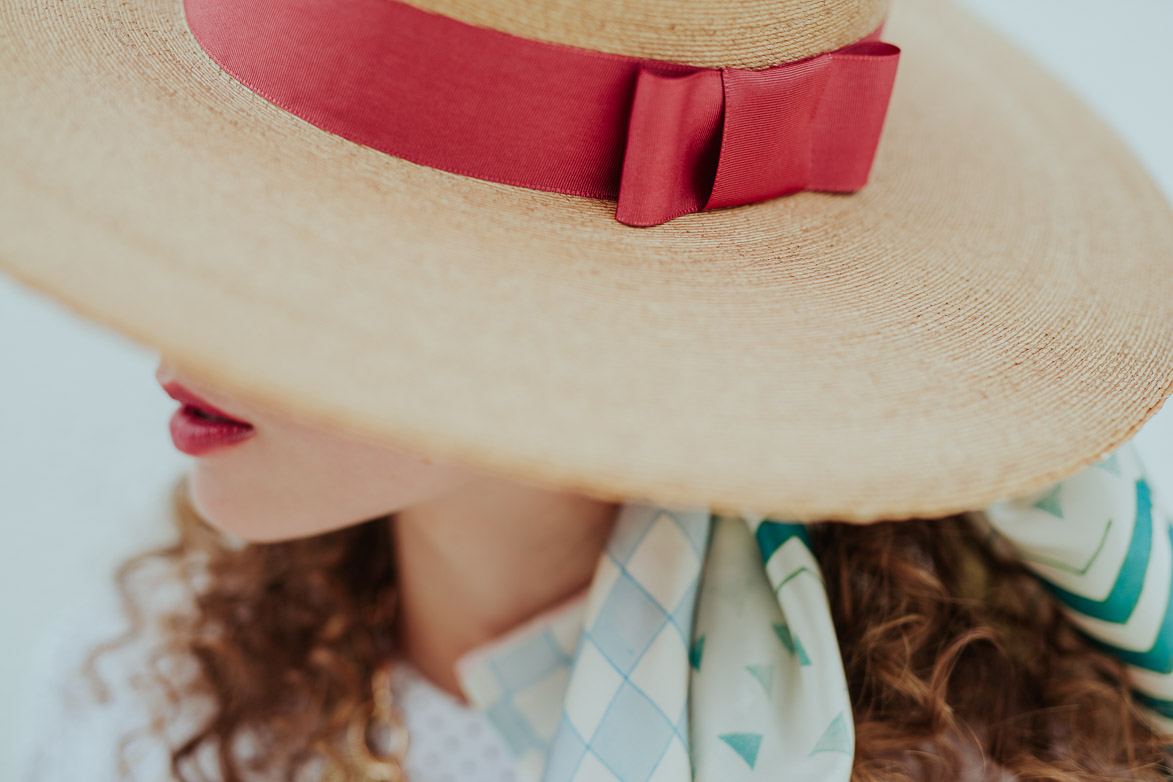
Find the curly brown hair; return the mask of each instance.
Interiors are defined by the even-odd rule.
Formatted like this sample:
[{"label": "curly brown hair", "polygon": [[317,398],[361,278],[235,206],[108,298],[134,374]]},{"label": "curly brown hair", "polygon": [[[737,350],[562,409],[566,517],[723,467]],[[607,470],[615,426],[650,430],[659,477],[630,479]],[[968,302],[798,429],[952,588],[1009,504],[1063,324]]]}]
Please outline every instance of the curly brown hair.
[{"label": "curly brown hair", "polygon": [[[965,517],[862,525],[813,524],[812,541],[825,576],[854,710],[857,737],[853,782],[992,780],[1161,780],[1171,778],[1166,740],[1148,728],[1127,687],[1121,663],[1086,644],[1040,583]],[[312,778],[342,782],[402,778],[402,746],[383,756],[371,750],[368,731],[375,716],[387,718],[386,673],[395,652],[395,564],[388,516],[311,538],[265,544],[235,545],[200,519],[188,501],[186,478],[175,486],[173,501],[179,537],[175,545],[144,552],[125,562],[118,572],[118,588],[132,625],[126,634],[92,649],[86,667],[100,699],[104,690],[94,661],[138,633],[148,618],[134,580],[148,562],[163,563],[168,578],[185,586],[192,607],[153,617],[165,630],[157,655],[182,654],[195,661],[198,674],[182,685],[158,672],[152,680],[165,697],[152,731],[160,733],[183,701],[201,695],[211,700],[210,714],[197,731],[169,745],[172,774],[183,782],[202,779],[195,755],[211,748],[222,782],[242,782],[259,770],[289,781],[312,769]],[[246,759],[238,749],[245,738],[253,743]]]}]

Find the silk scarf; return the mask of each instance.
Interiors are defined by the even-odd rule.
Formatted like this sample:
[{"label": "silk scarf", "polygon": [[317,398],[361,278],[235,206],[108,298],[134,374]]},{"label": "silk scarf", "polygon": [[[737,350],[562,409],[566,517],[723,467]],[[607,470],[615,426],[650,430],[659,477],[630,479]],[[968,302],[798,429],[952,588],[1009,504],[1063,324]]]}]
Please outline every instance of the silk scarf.
[{"label": "silk scarf", "polygon": [[[622,507],[589,589],[459,660],[457,671],[469,703],[485,712],[514,754],[519,782],[736,782],[758,780],[797,782],[848,782],[855,748],[851,705],[822,575],[804,525],[744,513],[734,516],[630,502]],[[1170,588],[1173,571],[1173,529],[1167,516],[1158,512],[1134,446],[1128,444],[1107,458],[1041,492],[996,503],[974,520],[1005,539],[1089,639],[1127,662],[1132,686],[1159,729],[1173,729],[1173,617]]]}]

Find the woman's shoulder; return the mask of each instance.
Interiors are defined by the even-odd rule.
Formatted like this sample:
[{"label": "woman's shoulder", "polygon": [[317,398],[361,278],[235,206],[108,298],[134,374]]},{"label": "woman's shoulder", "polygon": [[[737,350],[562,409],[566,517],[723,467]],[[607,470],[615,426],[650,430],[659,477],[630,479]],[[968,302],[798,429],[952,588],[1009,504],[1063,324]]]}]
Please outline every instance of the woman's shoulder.
[{"label": "woman's shoulder", "polygon": [[[172,741],[185,737],[198,726],[206,703],[184,703],[177,717],[161,723],[155,698],[164,696],[157,683],[191,675],[182,656],[159,654],[166,639],[164,630],[145,612],[140,632],[98,654],[87,672],[87,660],[97,646],[122,637],[131,626],[131,619],[119,593],[112,584],[83,596],[47,626],[39,640],[28,691],[37,694],[25,705],[24,736],[18,745],[16,782],[122,782],[127,779],[172,780],[167,747],[150,732],[159,729]],[[405,771],[412,782],[513,782],[515,775],[509,747],[485,716],[432,684],[404,659],[393,667],[392,693],[402,712],[410,739]],[[212,752],[200,759],[201,769],[210,781],[218,778]],[[164,600],[170,610],[184,610],[175,597]],[[152,595],[151,606],[160,607],[161,595]]]},{"label": "woman's shoulder", "polygon": [[515,771],[509,748],[483,713],[471,708],[432,684],[404,660],[394,667],[392,690],[404,716],[410,740],[405,769],[410,782],[515,782]]},{"label": "woman's shoulder", "polygon": [[[159,635],[148,625],[140,635],[106,653],[95,656],[90,666],[91,651],[128,631],[130,623],[117,590],[110,585],[81,596],[47,625],[38,640],[26,690],[31,695],[23,705],[24,738],[17,743],[17,781],[22,782],[63,782],[82,778],[92,782],[113,782],[131,778],[166,779],[166,766],[154,766],[164,758],[151,758],[149,743],[134,739],[151,728],[152,712],[138,685],[144,673],[152,668],[151,650]],[[133,775],[122,766],[123,760],[133,768]],[[120,760],[120,743],[127,742]]]}]

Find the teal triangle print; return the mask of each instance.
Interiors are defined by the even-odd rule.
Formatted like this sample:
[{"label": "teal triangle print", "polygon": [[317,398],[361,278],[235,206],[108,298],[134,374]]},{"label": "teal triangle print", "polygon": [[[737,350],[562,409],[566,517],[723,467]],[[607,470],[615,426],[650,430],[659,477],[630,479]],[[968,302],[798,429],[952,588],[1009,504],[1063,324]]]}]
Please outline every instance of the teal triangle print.
[{"label": "teal triangle print", "polygon": [[1096,464],[1095,466],[1099,467],[1117,476],[1121,476],[1117,453],[1114,452],[1109,456]]},{"label": "teal triangle print", "polygon": [[852,743],[844,720],[844,715],[841,711],[831,722],[811,752],[812,755],[821,752],[835,752],[849,755],[853,753]]},{"label": "teal triangle print", "polygon": [[1060,519],[1064,518],[1061,506],[1059,500],[1061,485],[1057,485],[1045,496],[1034,504],[1035,508],[1046,512]]},{"label": "teal triangle print", "polygon": [[747,665],[746,669],[750,675],[754,677],[759,683],[768,698],[772,698],[772,691],[774,679],[774,667],[771,665]]},{"label": "teal triangle print", "polygon": [[787,624],[774,624],[773,627],[775,633],[779,639],[791,653],[797,656],[801,666],[810,666],[811,662],[800,640],[792,634],[791,630]]},{"label": "teal triangle print", "polygon": [[798,537],[809,549],[810,545],[809,534],[803,524],[765,520],[759,526],[755,534],[763,562],[767,562],[779,548],[792,538]]},{"label": "teal triangle print", "polygon": [[748,765],[752,769],[754,768],[760,747],[762,736],[756,733],[731,733],[719,735],[719,739],[731,747]]},{"label": "teal triangle print", "polygon": [[702,635],[693,641],[689,651],[689,661],[691,666],[694,670],[699,672],[701,665],[706,636]]}]

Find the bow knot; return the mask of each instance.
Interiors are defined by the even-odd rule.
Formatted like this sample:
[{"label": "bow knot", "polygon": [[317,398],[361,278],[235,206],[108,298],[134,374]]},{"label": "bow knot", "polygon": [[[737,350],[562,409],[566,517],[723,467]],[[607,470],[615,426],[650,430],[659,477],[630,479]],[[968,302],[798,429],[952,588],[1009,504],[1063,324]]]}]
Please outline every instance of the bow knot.
[{"label": "bow knot", "polygon": [[638,74],[629,121],[616,216],[619,221],[632,226],[655,226],[681,215],[705,209],[746,204],[805,189],[851,193],[866,184],[888,106],[900,50],[896,46],[870,38],[840,50],[762,70],[723,69],[671,70],[660,64],[645,64]]}]

